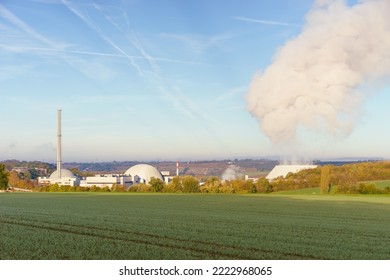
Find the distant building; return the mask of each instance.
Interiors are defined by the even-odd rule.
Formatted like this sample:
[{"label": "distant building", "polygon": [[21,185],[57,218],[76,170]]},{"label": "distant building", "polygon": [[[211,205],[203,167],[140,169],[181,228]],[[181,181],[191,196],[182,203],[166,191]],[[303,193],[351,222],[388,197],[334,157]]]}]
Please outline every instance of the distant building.
[{"label": "distant building", "polygon": [[138,164],[128,169],[124,174],[132,177],[133,181],[134,184],[139,183],[149,183],[152,178],[160,179],[160,180],[164,181],[163,174],[154,167],[150,165],[146,164]]},{"label": "distant building", "polygon": [[290,173],[296,173],[302,170],[308,169],[312,169],[317,168],[317,165],[276,165],[266,177],[266,179],[271,181],[276,179],[280,177],[284,178]]},{"label": "distant building", "polygon": [[115,185],[121,185],[126,187],[130,187],[133,183],[132,178],[133,177],[120,174],[101,174],[103,175],[98,175],[87,177],[83,180],[80,181],[80,186],[83,187],[89,187],[93,186],[100,187],[107,187],[111,188]]},{"label": "distant building", "polygon": [[61,177],[59,174],[58,170],[54,171],[50,176],[51,177],[38,177],[38,183],[41,185],[45,185],[56,184],[66,186],[79,186],[80,182],[80,179],[69,170],[67,169],[61,169]]},{"label": "distant building", "polygon": [[38,183],[41,185],[56,184],[66,186],[73,186],[90,187],[92,186],[103,187],[107,186],[111,188],[114,185],[122,185],[126,187],[131,187],[131,185],[142,183],[149,183],[152,178],[156,178],[168,183],[172,177],[168,175],[170,174],[165,172],[166,176],[163,176],[162,173],[152,166],[147,164],[139,164],[131,167],[123,174],[106,174],[87,177],[82,180],[71,172],[70,170],[61,168],[62,161],[61,156],[61,110],[58,110],[57,157],[57,170],[52,173],[49,177],[38,177]]}]

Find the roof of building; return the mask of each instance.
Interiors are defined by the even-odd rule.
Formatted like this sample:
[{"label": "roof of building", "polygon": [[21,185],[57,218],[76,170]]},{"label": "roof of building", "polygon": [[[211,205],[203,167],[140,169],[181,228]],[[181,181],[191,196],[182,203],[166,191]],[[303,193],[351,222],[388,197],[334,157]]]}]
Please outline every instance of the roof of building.
[{"label": "roof of building", "polygon": [[154,167],[150,165],[146,164],[140,164],[133,166],[126,171],[124,175],[131,175],[134,181],[135,176],[137,176],[143,180],[147,183],[149,182],[152,177],[163,180],[163,177],[161,173]]},{"label": "roof of building", "polygon": [[312,169],[317,167],[317,165],[276,165],[272,170],[266,177],[266,179],[271,180],[273,180],[279,177],[281,177],[285,178],[288,173],[296,173],[302,170],[308,169]]},{"label": "roof of building", "polygon": [[[73,178],[77,177],[73,174],[73,172],[67,169],[61,169],[61,178]],[[56,170],[50,175],[50,179],[60,179],[58,173],[58,171]]]}]

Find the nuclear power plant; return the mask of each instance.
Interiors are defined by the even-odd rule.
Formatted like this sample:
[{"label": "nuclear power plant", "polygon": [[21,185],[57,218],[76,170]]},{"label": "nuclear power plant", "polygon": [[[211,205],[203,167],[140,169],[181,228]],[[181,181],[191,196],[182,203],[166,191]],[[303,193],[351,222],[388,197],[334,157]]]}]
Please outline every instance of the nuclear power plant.
[{"label": "nuclear power plant", "polygon": [[[87,177],[82,179],[78,177],[70,170],[62,168],[62,144],[61,121],[61,109],[58,109],[57,116],[58,121],[57,124],[58,129],[57,138],[57,153],[56,170],[48,177],[39,177],[37,182],[41,185],[50,184],[56,184],[66,186],[74,186],[89,187],[93,186],[102,187],[111,187],[114,185],[122,185],[126,187],[129,187],[135,184],[144,183],[149,183],[152,178],[156,178],[168,183],[172,178],[168,172],[161,172],[151,165],[145,164],[139,164],[131,167],[123,174],[103,174]],[[179,164],[177,163],[177,176]]]},{"label": "nuclear power plant", "polygon": [[[169,171],[164,171],[160,172],[157,168],[148,164],[138,164],[129,168],[122,174],[100,174],[83,178],[76,176],[73,172],[68,169],[62,168],[62,143],[61,120],[61,109],[59,109],[57,113],[57,129],[57,151],[56,170],[48,177],[38,177],[38,183],[41,185],[46,185],[57,184],[63,186],[71,186],[90,187],[94,186],[99,187],[111,187],[114,185],[121,185],[128,188],[136,184],[145,183],[149,183],[152,178],[159,179],[168,184],[174,176],[171,176]],[[285,177],[290,173],[295,173],[305,169],[310,169],[318,167],[315,165],[276,165],[273,169],[266,177],[267,180],[272,181],[278,178]],[[179,162],[176,162],[176,176],[179,176]],[[245,175],[245,180],[251,180],[255,181],[259,178],[250,178]]]}]

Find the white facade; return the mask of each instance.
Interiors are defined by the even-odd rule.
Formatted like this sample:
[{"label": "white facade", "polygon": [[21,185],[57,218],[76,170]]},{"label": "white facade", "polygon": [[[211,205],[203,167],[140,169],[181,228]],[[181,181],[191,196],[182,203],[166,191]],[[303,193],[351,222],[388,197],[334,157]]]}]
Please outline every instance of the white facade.
[{"label": "white facade", "polygon": [[100,187],[106,187],[106,186],[111,188],[114,185],[122,185],[128,187],[132,185],[132,178],[131,176],[121,175],[108,174],[104,174],[102,175],[98,175],[87,177],[83,180],[80,182],[80,186],[83,187],[89,187],[93,186]]},{"label": "white facade", "polygon": [[38,177],[38,183],[41,185],[45,185],[56,184],[66,186],[79,186],[80,182],[80,179],[71,172],[70,170],[66,169],[61,169],[60,173],[61,177],[59,175],[58,170],[54,171],[50,176],[49,178],[47,177]]},{"label": "white facade", "polygon": [[302,170],[308,169],[312,169],[317,168],[317,165],[276,165],[272,170],[266,177],[267,180],[274,180],[280,177],[285,178],[288,173],[296,173]]},{"label": "white facade", "polygon": [[149,183],[151,179],[152,178],[156,178],[161,180],[164,181],[164,179],[161,173],[154,167],[150,165],[146,164],[140,164],[133,166],[126,171],[124,175],[130,176],[133,178],[133,182],[134,184],[139,183]]},{"label": "white facade", "polygon": [[80,180],[79,178],[74,176],[75,177],[63,177],[59,179],[57,178],[54,179],[45,177],[38,177],[38,183],[41,185],[46,185],[57,184],[61,186],[79,186],[80,182]]}]

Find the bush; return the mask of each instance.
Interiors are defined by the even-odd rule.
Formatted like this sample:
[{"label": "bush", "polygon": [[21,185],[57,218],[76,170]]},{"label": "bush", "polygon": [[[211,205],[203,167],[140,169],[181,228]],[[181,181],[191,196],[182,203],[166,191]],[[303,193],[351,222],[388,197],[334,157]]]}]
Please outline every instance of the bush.
[{"label": "bush", "polygon": [[261,193],[268,193],[273,191],[272,188],[272,187],[269,182],[266,178],[259,178],[256,182],[255,184],[256,192]]},{"label": "bush", "polygon": [[340,185],[338,185],[333,188],[333,192],[336,194],[340,193],[345,194],[354,194],[358,193],[356,186]]},{"label": "bush", "polygon": [[362,194],[381,194],[382,192],[381,190],[377,189],[375,185],[374,184],[370,184],[360,183],[357,189],[358,192]]},{"label": "bush", "polygon": [[126,187],[122,185],[118,185],[114,184],[110,190],[109,188],[109,191],[114,192],[125,192],[127,191]]},{"label": "bush", "polygon": [[151,192],[151,186],[148,185],[143,183],[139,183],[141,184],[132,185],[129,189],[129,192]]},{"label": "bush", "polygon": [[204,184],[205,185],[200,186],[200,192],[205,193],[218,193],[221,191],[219,190],[222,185],[222,182],[220,178],[218,177],[211,177],[209,178],[208,178]]},{"label": "bush", "polygon": [[219,189],[219,192],[222,193],[234,193],[234,189],[231,185],[229,181],[225,181]]},{"label": "bush", "polygon": [[153,192],[160,192],[162,191],[164,187],[164,183],[161,179],[152,177],[149,183],[149,184],[151,188],[152,193]]},{"label": "bush", "polygon": [[199,181],[195,178],[191,176],[186,176],[182,178],[182,189],[183,193],[195,193],[200,191],[199,188]]}]

